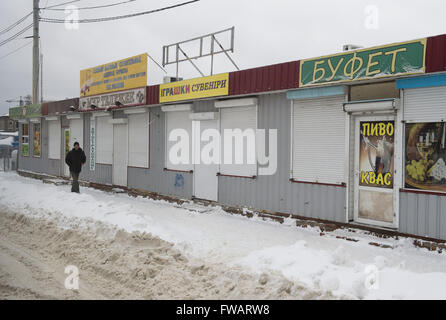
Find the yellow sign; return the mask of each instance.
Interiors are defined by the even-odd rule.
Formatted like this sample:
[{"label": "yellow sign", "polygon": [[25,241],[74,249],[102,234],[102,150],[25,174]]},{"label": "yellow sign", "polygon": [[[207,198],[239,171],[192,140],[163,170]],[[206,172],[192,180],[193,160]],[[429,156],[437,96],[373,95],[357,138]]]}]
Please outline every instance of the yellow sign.
[{"label": "yellow sign", "polygon": [[228,95],[229,91],[229,73],[217,75],[170,83],[161,85],[160,88],[160,103],[171,102],[195,99]]},{"label": "yellow sign", "polygon": [[143,87],[147,86],[147,54],[143,54],[87,69],[81,70],[80,75],[80,96],[82,97],[118,91]]}]

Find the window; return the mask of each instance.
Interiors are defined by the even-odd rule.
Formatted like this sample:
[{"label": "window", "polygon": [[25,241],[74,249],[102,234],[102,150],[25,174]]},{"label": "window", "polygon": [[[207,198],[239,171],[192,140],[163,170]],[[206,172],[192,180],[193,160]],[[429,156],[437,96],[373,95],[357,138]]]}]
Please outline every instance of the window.
[{"label": "window", "polygon": [[41,155],[41,124],[40,122],[38,123],[32,123],[33,129],[33,156],[36,157],[40,157]]},{"label": "window", "polygon": [[23,123],[21,124],[22,128],[22,133],[21,144],[22,156],[29,156],[29,124],[27,123]]},{"label": "window", "polygon": [[96,117],[97,124],[96,122],[96,163],[105,164],[113,164],[113,124],[109,123],[111,117],[107,116]]},{"label": "window", "polygon": [[406,124],[405,131],[406,140],[405,161],[405,187],[409,188],[433,191],[442,191],[446,192],[446,126],[444,122],[426,122],[424,123],[412,123]]},{"label": "window", "polygon": [[60,121],[58,120],[50,120],[52,121],[47,121],[48,125],[48,158],[51,159],[60,159],[61,153],[61,130]]},{"label": "window", "polygon": [[165,113],[166,121],[166,152],[165,156],[166,162],[166,167],[168,170],[181,171],[189,171],[193,170],[193,165],[191,159],[191,146],[192,122],[189,117],[190,111],[169,111]]},{"label": "window", "polygon": [[334,97],[303,100],[294,100],[293,104],[292,143],[292,178],[297,181],[334,184],[341,184],[345,182],[344,168],[345,166],[345,115],[343,108],[344,96],[338,96]]},{"label": "window", "polygon": [[128,124],[129,136],[129,166],[133,167],[148,168],[149,166],[149,115],[148,111],[143,113],[135,114],[129,114],[128,116],[129,126]]},{"label": "window", "polygon": [[[220,113],[220,128],[222,144],[222,159],[220,167],[220,174],[225,175],[247,177],[252,177],[257,175],[257,163],[255,143],[255,138],[257,126],[257,104],[238,107],[222,107]],[[230,99],[227,103],[230,104]]]}]

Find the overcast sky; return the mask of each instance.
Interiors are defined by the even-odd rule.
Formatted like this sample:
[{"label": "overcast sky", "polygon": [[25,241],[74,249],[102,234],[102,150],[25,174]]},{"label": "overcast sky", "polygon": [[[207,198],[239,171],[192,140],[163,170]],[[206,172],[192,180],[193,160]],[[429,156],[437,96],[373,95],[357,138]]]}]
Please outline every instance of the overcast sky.
[{"label": "overcast sky", "polygon": [[[43,95],[45,100],[57,100],[79,96],[79,70],[147,52],[161,63],[162,57],[162,46],[234,26],[235,30],[235,51],[232,56],[241,69],[266,65],[340,52],[343,44],[351,43],[368,47],[446,33],[446,0],[436,0],[332,0],[202,0],[187,6],[143,16],[115,21],[80,25],[78,30],[67,30],[63,24],[40,23],[43,60]],[[6,114],[11,104],[4,101],[31,93],[32,55],[32,44],[0,60],[0,114]],[[79,11],[80,19],[113,16],[150,10],[185,1],[181,0],[137,0],[130,3],[103,9]],[[0,30],[4,29],[32,10],[32,0],[4,1],[0,2]],[[23,36],[0,47],[0,58],[30,41],[22,37],[33,34],[30,29]],[[148,85],[161,83],[164,73],[149,59],[148,72]],[[214,72],[218,73],[236,70],[222,54],[215,59]],[[121,2],[124,0],[81,0],[74,4],[80,8]],[[186,61],[180,65],[180,77],[193,78],[200,74]],[[0,35],[0,42],[32,22],[32,17],[6,34]],[[43,10],[41,16],[65,19],[65,12]],[[207,75],[210,71],[210,60],[206,57],[196,62]],[[40,0],[40,7],[55,5],[69,0]],[[175,76],[175,65],[166,67],[169,75]],[[227,39],[219,38],[224,43]]]}]

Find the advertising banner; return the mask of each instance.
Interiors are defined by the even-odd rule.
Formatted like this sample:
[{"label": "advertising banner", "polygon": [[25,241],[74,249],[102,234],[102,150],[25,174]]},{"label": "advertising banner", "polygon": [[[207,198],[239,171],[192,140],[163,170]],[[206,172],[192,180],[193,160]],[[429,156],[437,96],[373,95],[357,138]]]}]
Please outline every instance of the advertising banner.
[{"label": "advertising banner", "polygon": [[335,83],[395,76],[421,73],[425,73],[425,59],[426,39],[420,39],[420,40],[371,48],[356,50],[318,58],[314,59],[309,59],[301,61],[300,70],[300,87],[330,83]]},{"label": "advertising banner", "polygon": [[39,123],[33,123],[33,156],[38,157],[42,156],[41,155],[41,124]]},{"label": "advertising banner", "polygon": [[95,146],[96,138],[96,133],[95,129],[96,119],[93,117],[91,117],[90,124],[90,171],[95,171],[95,164],[96,160],[95,158],[95,154],[96,144]]},{"label": "advertising banner", "polygon": [[80,71],[80,97],[84,97],[89,96],[143,87],[147,86],[147,54],[144,53],[133,57],[86,69]]},{"label": "advertising banner", "polygon": [[22,143],[22,156],[29,156],[29,144],[27,143]]},{"label": "advertising banner", "polygon": [[203,98],[228,95],[229,91],[229,73],[199,78],[164,84],[160,86],[160,103],[180,101]]},{"label": "advertising banner", "polygon": [[104,109],[110,107],[116,107],[116,102],[119,102],[122,106],[126,106],[126,107],[142,105],[146,104],[146,87],[141,88],[107,94],[95,96],[88,97],[84,97],[79,99],[79,110],[85,111],[90,110],[92,105],[96,106],[99,109]]},{"label": "advertising banner", "polygon": [[20,107],[14,107],[9,109],[9,117],[12,119],[17,120],[27,118],[37,118],[42,116],[42,105],[40,104],[35,104],[33,105],[26,106]]},{"label": "advertising banner", "polygon": [[392,189],[394,182],[394,121],[368,121],[360,123],[361,134],[360,137],[360,155],[359,164],[360,178],[359,185],[362,186]]},{"label": "advertising banner", "polygon": [[65,158],[70,150],[70,129],[65,129],[65,134],[64,138],[65,144]]},{"label": "advertising banner", "polygon": [[405,187],[410,188],[433,191],[441,191],[446,192],[446,126],[444,122],[436,123],[416,123],[406,124],[406,162]]}]

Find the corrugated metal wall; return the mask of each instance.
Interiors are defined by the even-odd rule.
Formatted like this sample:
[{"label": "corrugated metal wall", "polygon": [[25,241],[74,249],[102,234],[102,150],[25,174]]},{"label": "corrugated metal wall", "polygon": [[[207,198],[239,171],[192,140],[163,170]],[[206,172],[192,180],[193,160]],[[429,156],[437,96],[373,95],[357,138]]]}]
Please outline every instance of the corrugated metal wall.
[{"label": "corrugated metal wall", "polygon": [[128,168],[128,187],[155,192],[166,195],[171,195],[183,198],[192,198],[192,174],[187,173],[164,171],[165,163],[165,113],[161,111],[161,107],[155,107],[150,109],[150,117],[151,121],[150,130],[150,169],[134,168]]},{"label": "corrugated metal wall", "polygon": [[278,166],[276,174],[271,176],[259,176],[256,180],[242,178],[226,177],[219,177],[219,202],[230,205],[246,206],[256,209],[263,209],[275,212],[291,213],[302,216],[341,222],[346,222],[345,203],[346,189],[342,187],[328,186],[311,184],[293,183],[289,181],[290,177],[290,127],[291,105],[284,93],[280,94],[259,95],[258,120],[260,129],[278,129]]},{"label": "corrugated metal wall", "polygon": [[[30,171],[38,173],[44,173],[52,175],[60,175],[60,170],[61,160],[56,160],[48,159],[48,122],[42,118],[41,125],[41,157],[33,157],[33,135],[34,135],[32,123],[29,123],[29,152],[30,156],[24,157],[21,154],[21,142],[20,140],[19,153],[19,169],[24,170]],[[19,134],[21,138],[22,132],[22,127],[19,123]]]},{"label": "corrugated metal wall", "polygon": [[147,86],[146,95],[146,104],[149,105],[154,105],[159,104],[159,93],[160,85],[154,85],[152,86]]},{"label": "corrugated metal wall", "polygon": [[229,73],[229,96],[272,91],[285,90],[287,89],[298,88],[299,84],[299,71],[300,61],[295,61],[273,65],[234,72]]},{"label": "corrugated metal wall", "polygon": [[42,115],[56,115],[65,114],[69,112],[71,106],[78,108],[79,104],[79,98],[71,98],[73,99],[68,99],[60,101],[58,101],[46,102],[42,104]]},{"label": "corrugated metal wall", "polygon": [[430,73],[437,72],[446,71],[446,35],[440,35],[433,37],[429,37],[427,41],[426,56],[426,73]]},{"label": "corrugated metal wall", "polygon": [[446,203],[446,197],[428,194],[401,192],[400,195],[400,214],[399,231],[406,233],[433,238],[446,240],[446,217],[445,213]]}]

